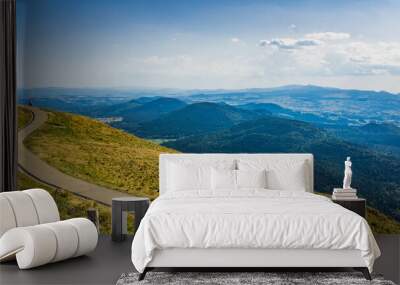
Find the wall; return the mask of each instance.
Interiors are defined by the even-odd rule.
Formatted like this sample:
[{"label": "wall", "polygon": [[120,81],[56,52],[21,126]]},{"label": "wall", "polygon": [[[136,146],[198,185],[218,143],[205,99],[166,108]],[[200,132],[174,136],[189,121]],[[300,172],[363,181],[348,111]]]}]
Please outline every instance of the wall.
[{"label": "wall", "polygon": [[[315,155],[315,191],[330,193],[333,187],[341,186],[343,175],[343,162],[348,155],[352,157],[354,172],[353,185],[370,205],[391,218],[386,217],[375,210],[370,212],[370,221],[376,231],[393,232],[399,230],[400,178],[400,98],[399,93],[400,39],[388,29],[399,22],[394,11],[399,8],[396,2],[380,3],[340,1],[333,4],[316,1],[282,2],[196,1],[95,1],[26,1],[18,0],[18,50],[20,121],[21,127],[37,122],[37,130],[27,136],[21,151],[32,152],[42,163],[43,169],[32,169],[33,165],[24,165],[25,174],[21,174],[21,188],[40,183],[49,189],[59,188],[68,197],[60,203],[73,205],[65,215],[82,215],[88,206],[103,203],[101,191],[105,188],[134,195],[156,198],[158,194],[158,154],[164,152],[309,152]],[[71,187],[71,177],[100,186],[86,200],[72,194],[80,191]],[[101,210],[104,231],[109,230],[109,211],[107,207]],[[65,174],[58,177],[48,176],[48,167],[53,167]]]}]

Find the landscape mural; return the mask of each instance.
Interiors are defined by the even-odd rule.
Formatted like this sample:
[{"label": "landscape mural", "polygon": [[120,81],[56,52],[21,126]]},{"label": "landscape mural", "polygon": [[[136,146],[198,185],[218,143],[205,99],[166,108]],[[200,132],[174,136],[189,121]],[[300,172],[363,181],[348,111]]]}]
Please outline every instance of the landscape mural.
[{"label": "landscape mural", "polygon": [[[38,2],[18,0],[18,82],[20,165],[19,188],[43,187],[55,197],[63,217],[85,216],[88,207],[99,209],[102,232],[110,232],[110,205],[104,202],[103,193],[108,190],[155,199],[158,195],[158,154],[163,153],[185,152],[206,153],[313,153],[315,161],[315,190],[322,194],[329,194],[342,183],[345,157],[351,156],[353,163],[353,186],[368,202],[368,220],[375,233],[400,233],[400,35],[392,32],[400,23],[400,3],[396,1],[226,1],[135,1],[43,0]],[[76,186],[79,181],[96,185],[92,193],[80,193]]]}]

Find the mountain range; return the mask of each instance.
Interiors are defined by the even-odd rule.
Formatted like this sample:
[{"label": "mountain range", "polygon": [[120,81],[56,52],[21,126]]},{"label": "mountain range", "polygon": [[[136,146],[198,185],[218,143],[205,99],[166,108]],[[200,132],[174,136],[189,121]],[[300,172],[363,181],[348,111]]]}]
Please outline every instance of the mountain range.
[{"label": "mountain range", "polygon": [[[308,122],[328,130],[333,134],[344,140],[365,145],[369,147],[395,155],[400,156],[399,140],[400,116],[400,95],[386,92],[343,89],[312,86],[291,85],[275,88],[258,88],[239,90],[215,90],[137,89],[130,90],[104,89],[47,88],[19,90],[18,94],[19,102],[23,104],[31,104],[38,107],[82,114],[95,118],[118,117],[118,120],[110,120],[110,124],[132,133],[138,133],[145,137],[176,137],[190,135],[197,131],[187,131],[190,127],[181,126],[183,130],[176,128],[169,133],[165,130],[160,130],[159,124],[171,128],[158,118],[164,118],[174,124],[182,124],[173,119],[174,115],[162,117],[169,114],[191,104],[201,102],[229,104],[240,109],[254,112],[260,115],[269,115]],[[231,125],[229,119],[218,122],[212,122],[204,123],[199,132],[214,130]]]},{"label": "mountain range", "polygon": [[96,112],[91,114],[91,116],[102,117],[121,117],[122,120],[114,123],[113,126],[119,128],[129,131],[131,131],[136,128],[140,123],[148,121],[154,120],[165,114],[184,108],[187,104],[180,100],[174,98],[162,97],[143,97],[129,101],[128,102],[102,108],[96,110]]},{"label": "mountain range", "polygon": [[400,95],[382,91],[372,91],[331,88],[308,85],[293,85],[275,88],[263,89],[250,89],[227,92],[203,93],[186,96],[185,99],[189,102],[224,102],[231,105],[242,105],[250,103],[273,103],[292,110],[316,115],[338,121],[342,120],[346,120],[350,121],[354,124],[363,124],[371,121],[400,123]]},{"label": "mountain range", "polygon": [[175,98],[156,98],[141,105],[135,100],[121,106],[110,107],[113,112],[105,114],[124,117],[123,121],[112,123],[113,126],[146,138],[157,139],[177,139],[198,134],[203,134],[227,128],[242,122],[267,116],[271,116],[310,123],[315,126],[320,127],[328,131],[333,135],[346,141],[356,143],[400,157],[400,127],[390,122],[373,122],[357,125],[346,119],[337,120],[309,113],[288,109],[273,103],[251,103],[233,106],[223,103],[215,103],[205,102],[188,104]]},{"label": "mountain range", "polygon": [[336,124],[346,124],[361,125],[371,122],[390,122],[396,125],[400,126],[400,95],[383,91],[358,90],[306,85],[290,85],[274,88],[259,88],[236,90],[189,90],[167,89],[89,89],[55,88],[25,89],[18,90],[18,99],[21,104],[26,104],[30,102],[35,106],[89,115],[92,116],[91,109],[103,106],[117,105],[121,103],[126,103],[134,99],[138,104],[143,104],[160,97],[168,97],[178,99],[187,103],[208,102],[218,103],[222,102],[233,106],[254,103],[273,103],[303,116],[310,115],[336,122]]},{"label": "mountain range", "polygon": [[233,107],[227,104],[202,102],[191,104],[179,110],[173,111],[154,120],[142,123],[136,128],[130,130],[139,136],[150,138],[176,139],[192,135],[203,134],[227,128],[244,121],[255,119],[261,116],[257,113]]},{"label": "mountain range", "polygon": [[[35,106],[83,114],[94,118],[119,117],[119,121],[110,120],[109,124],[143,138],[157,141],[168,147],[185,152],[309,152],[315,154],[315,169],[316,189],[323,192],[330,193],[333,187],[340,186],[343,175],[343,160],[348,156],[353,157],[354,173],[354,186],[358,188],[362,196],[368,198],[368,203],[400,221],[400,142],[400,95],[386,92],[351,90],[313,86],[286,86],[278,88],[235,90],[177,91],[172,90],[149,93],[119,93],[114,96],[107,96],[96,91],[94,96],[82,96],[71,91],[75,95],[58,97],[53,94],[47,95],[31,91],[29,97],[20,97],[20,103],[27,100]],[[66,95],[69,90],[62,90]]]}]

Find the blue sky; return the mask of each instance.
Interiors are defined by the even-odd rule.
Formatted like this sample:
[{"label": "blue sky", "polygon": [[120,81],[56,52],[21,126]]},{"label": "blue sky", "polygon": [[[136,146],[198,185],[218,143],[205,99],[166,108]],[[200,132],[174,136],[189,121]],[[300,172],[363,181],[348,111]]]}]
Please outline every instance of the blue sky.
[{"label": "blue sky", "polygon": [[214,89],[219,88],[229,89],[278,86],[288,84],[311,84],[349,88],[384,90],[400,93],[400,1],[248,1],[208,0],[196,1],[76,0],[17,0],[19,87],[105,87],[128,88],[136,87],[193,89],[198,88]]}]

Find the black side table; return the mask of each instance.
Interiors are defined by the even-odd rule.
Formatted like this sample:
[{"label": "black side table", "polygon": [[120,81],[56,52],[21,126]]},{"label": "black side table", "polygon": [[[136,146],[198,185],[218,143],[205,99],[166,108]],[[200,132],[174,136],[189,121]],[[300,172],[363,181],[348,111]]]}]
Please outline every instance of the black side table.
[{"label": "black side table", "polygon": [[364,218],[366,218],[366,200],[362,198],[356,198],[358,199],[354,199],[340,200],[332,199],[333,202],[338,204],[345,208],[354,212],[358,214]]},{"label": "black side table", "polygon": [[118,198],[112,198],[112,241],[121,241],[125,240],[127,232],[127,218],[128,212],[134,213],[135,217],[135,231],[138,229],[139,225],[147,210],[150,204],[150,200],[148,198],[138,197],[122,197]]}]

